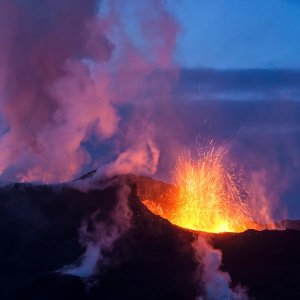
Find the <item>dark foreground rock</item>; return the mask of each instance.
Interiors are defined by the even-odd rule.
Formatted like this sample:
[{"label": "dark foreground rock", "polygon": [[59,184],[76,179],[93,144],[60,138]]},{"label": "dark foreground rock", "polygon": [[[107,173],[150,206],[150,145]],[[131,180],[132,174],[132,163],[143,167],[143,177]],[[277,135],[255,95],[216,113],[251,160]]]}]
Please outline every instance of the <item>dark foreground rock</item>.
[{"label": "dark foreground rock", "polygon": [[[194,233],[175,226],[148,211],[136,196],[135,177],[119,177],[101,189],[95,189],[88,192],[80,192],[69,185],[49,186],[41,186],[22,184],[16,184],[0,188],[0,230],[1,236],[0,259],[0,299],[166,299],[194,299],[203,289],[195,280],[196,265],[191,244],[195,237]],[[238,234],[211,234],[205,235],[216,248],[222,249],[223,255],[223,269],[229,272],[235,284],[239,283],[249,287],[249,294],[259,300],[273,299],[300,299],[300,278],[298,274],[300,266],[300,231],[293,230],[283,231],[248,231]],[[115,244],[113,250],[105,254],[105,264],[86,282],[76,276],[64,275],[57,271],[65,266],[76,263],[86,249],[79,243],[79,229],[83,221],[99,210],[101,220],[109,222],[109,217],[118,200],[119,189],[126,183],[132,188],[128,203],[133,213],[130,228]]]}]

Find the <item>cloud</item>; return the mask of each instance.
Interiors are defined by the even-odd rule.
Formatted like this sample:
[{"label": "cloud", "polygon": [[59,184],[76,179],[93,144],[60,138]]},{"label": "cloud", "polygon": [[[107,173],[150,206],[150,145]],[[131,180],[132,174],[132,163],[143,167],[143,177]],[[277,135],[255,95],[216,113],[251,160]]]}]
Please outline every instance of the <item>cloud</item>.
[{"label": "cloud", "polygon": [[300,101],[300,71],[296,70],[280,69],[231,69],[227,70],[207,69],[184,69],[181,73],[179,86],[178,88],[188,93],[196,99],[201,100],[211,99],[218,100],[246,100],[251,101],[255,100],[259,101],[264,100],[287,100]]}]

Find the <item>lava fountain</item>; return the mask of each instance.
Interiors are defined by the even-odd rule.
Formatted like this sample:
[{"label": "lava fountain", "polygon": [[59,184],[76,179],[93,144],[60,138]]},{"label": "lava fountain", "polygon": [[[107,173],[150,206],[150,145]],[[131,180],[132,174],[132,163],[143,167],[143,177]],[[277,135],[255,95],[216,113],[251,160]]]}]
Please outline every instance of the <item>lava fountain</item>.
[{"label": "lava fountain", "polygon": [[159,215],[174,224],[192,230],[210,232],[241,232],[251,228],[256,229],[261,229],[259,225],[253,221],[252,214],[247,205],[247,194],[240,180],[237,172],[231,169],[228,165],[225,148],[220,147],[212,147],[209,151],[205,151],[198,155],[197,159],[193,159],[190,153],[180,157],[176,166],[174,173],[174,186],[165,191],[160,193],[156,191],[156,197],[151,196],[155,192],[140,192],[141,198],[148,209],[154,213]]}]

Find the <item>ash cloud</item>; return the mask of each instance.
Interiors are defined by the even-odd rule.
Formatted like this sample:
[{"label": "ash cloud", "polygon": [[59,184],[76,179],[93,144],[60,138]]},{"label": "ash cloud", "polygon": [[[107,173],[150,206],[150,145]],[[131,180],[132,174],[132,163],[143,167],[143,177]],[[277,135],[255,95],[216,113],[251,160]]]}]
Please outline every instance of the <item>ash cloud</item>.
[{"label": "ash cloud", "polygon": [[[1,21],[0,40],[1,47],[0,62],[1,71],[0,82],[0,102],[5,134],[1,135],[0,144],[1,155],[0,170],[3,179],[24,181],[60,182],[74,178],[86,165],[93,163],[91,155],[84,145],[93,135],[99,145],[105,141],[116,139],[125,134],[125,126],[119,127],[122,120],[120,109],[125,105],[131,105],[135,115],[147,112],[143,121],[150,124],[159,102],[167,101],[171,87],[177,75],[173,54],[179,27],[160,1],[109,1],[107,11],[103,14],[97,0],[14,1],[4,0],[1,4],[0,17]],[[149,143],[156,143],[152,133],[139,130],[139,125],[128,122],[127,126],[135,128],[136,141],[132,144],[133,137],[114,143],[116,156],[120,153],[132,152],[142,138],[146,154]],[[140,39],[139,43],[132,39],[124,22],[124,14],[129,14],[130,22],[137,22]],[[155,171],[155,167],[150,166],[149,171]],[[148,159],[145,155],[145,165]]]}]

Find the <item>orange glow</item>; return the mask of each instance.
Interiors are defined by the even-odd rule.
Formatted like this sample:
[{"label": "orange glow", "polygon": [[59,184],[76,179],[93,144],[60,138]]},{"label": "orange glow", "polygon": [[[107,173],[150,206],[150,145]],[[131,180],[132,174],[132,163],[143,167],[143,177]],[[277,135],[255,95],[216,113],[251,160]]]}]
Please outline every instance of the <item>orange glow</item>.
[{"label": "orange glow", "polygon": [[234,171],[229,170],[226,159],[226,153],[223,148],[213,148],[208,152],[204,152],[194,161],[190,155],[182,156],[179,160],[175,169],[174,176],[174,181],[175,187],[171,188],[160,196],[153,199],[149,193],[144,194],[142,200],[149,210],[167,219],[172,223],[181,227],[193,230],[209,232],[241,232],[247,229],[263,229],[252,220],[253,213],[250,212],[245,200],[247,194],[243,190]]}]

